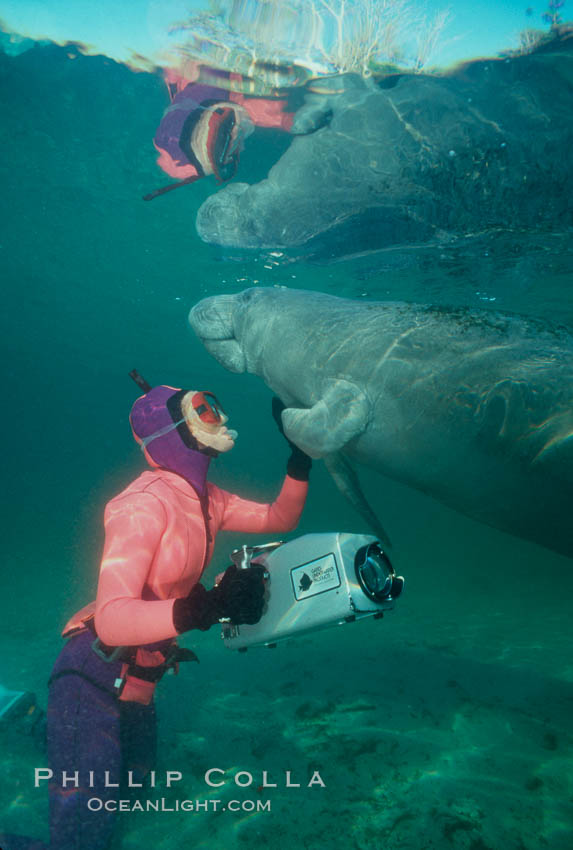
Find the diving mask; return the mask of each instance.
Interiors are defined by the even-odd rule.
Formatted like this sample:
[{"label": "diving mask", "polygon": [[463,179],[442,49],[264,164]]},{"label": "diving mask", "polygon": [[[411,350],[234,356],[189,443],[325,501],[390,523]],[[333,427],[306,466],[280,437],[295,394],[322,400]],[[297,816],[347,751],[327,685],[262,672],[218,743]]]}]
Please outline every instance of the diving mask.
[{"label": "diving mask", "polygon": [[220,424],[227,418],[224,410],[218,399],[213,393],[205,391],[201,391],[193,394],[191,400],[191,404],[194,410],[202,421],[209,424]]},{"label": "diving mask", "polygon": [[[217,398],[213,393],[206,391],[193,392],[190,403],[193,410],[197,415],[201,421],[207,425],[223,425],[227,418],[221,404]],[[150,435],[142,439],[140,443],[141,450],[144,450],[151,441],[163,436],[176,429],[183,423],[188,423],[186,417],[184,417],[167,425]],[[232,430],[228,430],[228,434],[234,442],[238,435],[236,431]]]}]

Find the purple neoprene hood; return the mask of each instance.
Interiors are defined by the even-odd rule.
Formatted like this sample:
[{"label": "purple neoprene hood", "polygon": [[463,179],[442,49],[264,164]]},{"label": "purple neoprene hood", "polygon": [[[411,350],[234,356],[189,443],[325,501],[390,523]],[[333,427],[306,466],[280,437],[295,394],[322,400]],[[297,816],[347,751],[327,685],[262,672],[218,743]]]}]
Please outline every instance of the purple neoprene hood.
[{"label": "purple neoprene hood", "polygon": [[191,83],[175,97],[172,104],[166,111],[157,131],[154,141],[157,147],[166,151],[178,165],[188,165],[190,161],[180,146],[179,142],[184,124],[191,113],[200,108],[201,103],[206,100],[213,101],[228,100],[229,95],[228,91],[203,84]]},{"label": "purple neoprene hood", "polygon": [[[185,445],[176,428],[151,441],[146,447],[146,451],[156,465],[182,476],[202,495],[205,490],[210,457]],[[135,437],[138,442],[175,423],[167,407],[167,401],[181,390],[160,384],[135,401],[130,414],[130,423]]]}]

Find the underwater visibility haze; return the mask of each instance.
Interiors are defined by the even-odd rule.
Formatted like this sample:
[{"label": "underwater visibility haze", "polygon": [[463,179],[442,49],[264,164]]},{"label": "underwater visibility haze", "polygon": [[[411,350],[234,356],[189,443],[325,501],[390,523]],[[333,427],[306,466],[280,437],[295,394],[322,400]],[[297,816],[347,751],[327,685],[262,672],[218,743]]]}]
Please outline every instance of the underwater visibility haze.
[{"label": "underwater visibility haze", "polygon": [[[264,503],[277,498],[289,450],[270,413],[274,394],[286,405],[281,421],[287,438],[314,458],[306,506],[296,530],[269,536],[222,531],[202,582],[210,588],[236,547],[326,532],[389,535],[388,557],[406,585],[392,612],[238,653],[223,645],[217,628],[188,631],[179,642],[200,659],[161,681],[155,699],[159,721],[157,784],[134,797],[164,800],[163,811],[122,811],[110,846],[113,850],[259,847],[346,850],[540,850],[568,850],[573,844],[573,666],[571,660],[573,429],[572,395],[573,39],[563,2],[534,10],[539,24],[512,50],[441,69],[430,63],[430,43],[400,52],[388,34],[365,59],[348,48],[360,38],[349,22],[344,55],[274,42],[274,52],[249,64],[241,15],[260,6],[257,52],[272,30],[274,4],[250,2],[195,12],[173,32],[180,45],[169,63],[124,63],[73,42],[62,44],[1,33],[3,362],[4,523],[0,697],[0,834],[12,835],[1,850],[49,847],[49,830],[47,782],[35,787],[34,768],[48,768],[40,720],[65,621],[95,597],[102,554],[104,506],[147,467],[127,419],[138,392],[127,375],[135,366],[150,384],[210,391],[220,400],[237,445],[211,461],[209,477],[217,486]],[[13,695],[34,693],[36,706],[12,710]],[[345,4],[316,2],[298,7],[330,14]],[[420,17],[436,39],[445,21]],[[207,770],[218,769],[219,788],[204,783]],[[204,803],[190,812],[176,806],[182,799]],[[179,771],[182,779],[166,787],[166,771]],[[313,29],[303,14],[298,39]],[[243,787],[233,778],[242,771],[253,778]]]}]

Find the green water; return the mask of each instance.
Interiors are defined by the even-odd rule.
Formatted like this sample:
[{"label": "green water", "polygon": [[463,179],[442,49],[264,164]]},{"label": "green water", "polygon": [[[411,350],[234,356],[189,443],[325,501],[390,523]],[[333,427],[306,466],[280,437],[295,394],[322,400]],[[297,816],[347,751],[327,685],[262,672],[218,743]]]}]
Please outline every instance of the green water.
[{"label": "green water", "polygon": [[[140,197],[162,183],[151,141],[166,102],[162,79],[65,49],[43,47],[12,58],[0,55],[2,114],[2,282],[4,529],[3,534],[2,683],[9,688],[34,690],[45,705],[47,676],[61,646],[59,632],[66,619],[95,594],[104,503],[141,471],[143,462],[130,434],[126,415],[136,393],[126,373],[135,366],[153,383],[205,387],[218,393],[240,438],[235,449],[212,466],[216,483],[257,499],[273,499],[283,475],[286,449],[270,417],[270,393],[256,377],[229,375],[207,354],[186,325],[187,310],[202,297],[257,285],[286,285],[369,299],[396,298],[509,309],[571,323],[571,243],[559,226],[543,235],[473,241],[447,250],[395,251],[331,265],[312,266],[300,261],[268,268],[264,255],[234,261],[199,241],[194,229],[195,211],[216,186],[210,178],[145,205]],[[196,650],[202,662],[163,683],[158,694],[161,745],[159,770],[180,769],[186,778],[167,798],[205,798],[204,771],[210,766],[253,773],[252,789],[226,785],[217,798],[270,800],[272,809],[258,813],[169,812],[125,815],[115,848],[322,848],[465,848],[473,850],[569,849],[573,844],[571,597],[573,582],[570,560],[465,519],[424,496],[364,470],[364,487],[395,541],[395,564],[407,578],[407,591],[394,612],[380,622],[361,623],[240,656],[225,650],[215,633],[187,635],[184,644]],[[28,738],[1,732],[0,815],[1,829],[47,838],[46,792],[33,788],[32,767],[46,763]],[[296,534],[329,530],[368,531],[334,487],[321,464],[315,462],[307,507]],[[239,179],[259,180],[284,149],[285,140],[268,130],[252,140],[243,157]],[[304,786],[313,770],[319,770],[327,788],[272,788],[258,792],[263,770],[282,784],[285,769]],[[229,551],[246,537],[221,533],[208,579],[225,566]]]}]

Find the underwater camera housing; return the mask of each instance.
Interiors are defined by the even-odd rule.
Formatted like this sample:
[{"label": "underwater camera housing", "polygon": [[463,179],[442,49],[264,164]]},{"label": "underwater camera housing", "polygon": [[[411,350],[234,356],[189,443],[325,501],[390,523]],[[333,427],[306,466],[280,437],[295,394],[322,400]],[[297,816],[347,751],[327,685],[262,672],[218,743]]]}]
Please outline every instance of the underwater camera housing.
[{"label": "underwater camera housing", "polygon": [[222,622],[222,639],[229,649],[244,650],[251,646],[273,646],[279,641],[313,631],[355,621],[369,616],[382,617],[384,611],[392,609],[403,588],[404,579],[396,574],[380,542],[373,536],[332,532],[306,535],[286,543],[276,542],[253,547],[244,546],[232,552],[232,559],[239,568],[247,568],[252,564],[262,565],[267,570],[264,614],[256,625],[238,625]]}]

